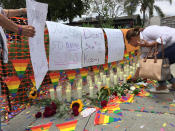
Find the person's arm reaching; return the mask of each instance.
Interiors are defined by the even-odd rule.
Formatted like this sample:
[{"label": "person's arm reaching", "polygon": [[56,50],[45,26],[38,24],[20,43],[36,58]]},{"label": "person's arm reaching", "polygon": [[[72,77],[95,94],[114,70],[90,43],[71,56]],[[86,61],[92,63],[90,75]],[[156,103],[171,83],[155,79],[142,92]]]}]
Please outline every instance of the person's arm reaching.
[{"label": "person's arm reaching", "polygon": [[20,16],[27,13],[26,8],[21,8],[19,9],[3,9],[4,15],[8,16],[6,17],[11,17]]},{"label": "person's arm reaching", "polygon": [[[22,36],[23,35],[29,37],[33,37],[35,34],[35,30],[33,26],[25,25],[18,25],[14,23],[14,22],[10,20],[6,17],[4,15],[0,14],[0,26],[1,26],[6,29],[13,32],[19,33],[19,30],[20,32]],[[20,29],[22,30],[20,31],[19,28]]]}]

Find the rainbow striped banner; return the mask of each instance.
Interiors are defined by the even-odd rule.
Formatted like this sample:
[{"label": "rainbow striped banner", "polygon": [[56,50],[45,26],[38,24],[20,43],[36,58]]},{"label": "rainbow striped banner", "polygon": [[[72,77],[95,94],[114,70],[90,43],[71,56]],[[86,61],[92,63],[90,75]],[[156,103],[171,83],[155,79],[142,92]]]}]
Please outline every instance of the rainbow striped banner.
[{"label": "rainbow striped banner", "polygon": [[37,126],[31,127],[30,130],[33,131],[49,131],[49,130],[53,123],[51,122],[49,123]]},{"label": "rainbow striped banner", "polygon": [[117,63],[116,62],[112,62],[111,64],[113,69],[117,67]]},{"label": "rainbow striped banner", "polygon": [[75,70],[71,70],[66,72],[68,78],[71,83],[72,85],[74,81],[76,76],[76,71]]},{"label": "rainbow striped banner", "polygon": [[103,64],[103,67],[104,71],[108,71],[108,62],[107,64]]},{"label": "rainbow striped banner", "polygon": [[59,130],[62,131],[75,131],[75,130],[78,120],[73,120],[75,121],[65,122],[67,123],[58,124],[56,125]]},{"label": "rainbow striped banner", "polygon": [[52,83],[55,89],[56,89],[57,86],[60,78],[60,73],[58,72],[50,72],[49,75]]},{"label": "rainbow striped banner", "polygon": [[9,76],[5,79],[4,83],[5,82],[9,90],[13,97],[15,97],[18,90],[18,88],[21,82],[17,76],[13,76],[9,77]]},{"label": "rainbow striped banner", "polygon": [[12,63],[16,71],[19,78],[22,79],[23,77],[29,62],[29,59],[14,59],[16,60],[11,60]]},{"label": "rainbow striped banner", "polygon": [[97,74],[99,73],[100,69],[98,66],[92,66],[93,70],[94,73]]},{"label": "rainbow striped banner", "polygon": [[88,69],[84,68],[82,68],[81,70],[80,68],[80,73],[82,78],[86,78],[88,74]]},{"label": "rainbow striped banner", "polygon": [[96,125],[105,124],[109,124],[113,122],[121,121],[121,119],[119,118],[115,118],[105,115],[98,113],[97,112],[94,120],[94,124]]}]

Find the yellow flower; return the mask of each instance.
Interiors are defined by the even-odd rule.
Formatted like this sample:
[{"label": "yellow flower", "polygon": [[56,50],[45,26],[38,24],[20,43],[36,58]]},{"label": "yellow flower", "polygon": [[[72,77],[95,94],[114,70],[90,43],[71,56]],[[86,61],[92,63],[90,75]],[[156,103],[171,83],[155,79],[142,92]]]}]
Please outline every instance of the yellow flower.
[{"label": "yellow flower", "polygon": [[129,75],[127,78],[127,80],[130,80],[132,77],[132,75]]},{"label": "yellow flower", "polygon": [[79,106],[78,112],[81,112],[83,108],[83,104],[81,100],[79,99],[75,101],[74,102],[73,100],[70,106],[71,110],[74,104],[78,104]]},{"label": "yellow flower", "polygon": [[36,99],[37,97],[37,89],[34,87],[32,87],[31,91],[29,93],[29,98],[32,99]]}]

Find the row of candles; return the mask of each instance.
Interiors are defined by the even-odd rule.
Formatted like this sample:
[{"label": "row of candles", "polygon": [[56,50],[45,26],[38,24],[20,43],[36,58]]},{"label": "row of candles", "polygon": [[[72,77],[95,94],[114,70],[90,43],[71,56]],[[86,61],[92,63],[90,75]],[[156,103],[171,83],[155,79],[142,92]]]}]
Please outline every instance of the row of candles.
[{"label": "row of candles", "polygon": [[[77,96],[80,100],[82,97],[82,92],[84,88],[89,88],[89,95],[92,99],[94,97],[95,87],[96,87],[99,91],[102,86],[106,86],[110,87],[118,84],[119,83],[126,83],[127,81],[128,76],[131,75],[133,76],[134,75],[136,70],[139,65],[140,64],[133,63],[132,65],[126,64],[125,64],[123,68],[119,67],[117,67],[117,72],[114,72],[112,69],[110,70],[108,75],[107,76],[105,72],[101,72],[98,74],[93,75],[95,76],[89,75],[88,75],[86,79],[86,83],[84,86],[83,81],[82,77],[75,81],[77,82],[76,83]],[[51,99],[55,99],[56,96],[61,102],[63,96],[62,91],[63,87],[60,85],[55,89],[57,90],[51,89],[50,90],[50,95]],[[71,102],[72,92],[72,87],[70,83],[67,83],[66,90],[65,89],[66,97],[67,102]]]}]

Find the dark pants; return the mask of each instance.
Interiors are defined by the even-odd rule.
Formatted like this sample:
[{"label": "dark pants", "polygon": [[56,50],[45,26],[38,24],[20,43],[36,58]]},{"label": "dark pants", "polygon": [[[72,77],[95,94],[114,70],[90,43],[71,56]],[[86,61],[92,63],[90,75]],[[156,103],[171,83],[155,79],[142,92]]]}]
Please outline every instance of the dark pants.
[{"label": "dark pants", "polygon": [[[170,65],[175,63],[175,43],[170,46],[164,49],[164,52],[165,58],[168,58],[170,63]],[[159,85],[162,86],[166,86],[166,81],[158,81]],[[168,80],[170,83],[175,84],[175,77],[174,79],[173,75],[170,76],[172,76],[170,80]],[[162,58],[162,53],[160,52],[157,56],[157,58]]]}]

